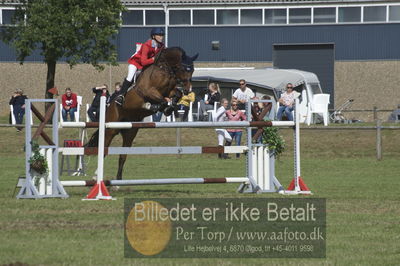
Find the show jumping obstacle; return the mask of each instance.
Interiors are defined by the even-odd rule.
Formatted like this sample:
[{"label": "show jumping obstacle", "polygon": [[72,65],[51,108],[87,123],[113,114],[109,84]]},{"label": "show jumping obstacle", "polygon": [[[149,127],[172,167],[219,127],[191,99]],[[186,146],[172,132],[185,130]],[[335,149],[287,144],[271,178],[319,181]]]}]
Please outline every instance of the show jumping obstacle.
[{"label": "show jumping obstacle", "polygon": [[[21,188],[17,198],[68,197],[63,187],[78,187],[88,186],[93,187],[92,192],[87,197],[91,199],[112,199],[105,186],[153,185],[176,184],[206,184],[229,183],[241,183],[238,192],[260,193],[265,192],[278,192],[288,194],[311,194],[309,190],[304,191],[300,177],[299,113],[295,110],[295,121],[251,121],[249,116],[248,121],[230,122],[179,122],[165,123],[157,122],[153,123],[133,122],[113,122],[105,123],[105,114],[106,98],[101,96],[100,113],[100,123],[70,122],[61,122],[58,126],[58,110],[53,111],[53,142],[58,144],[58,127],[67,128],[99,128],[99,143],[98,148],[61,148],[57,145],[41,146],[43,154],[47,156],[50,171],[46,177],[37,176],[31,177],[29,159],[31,155],[31,128],[29,118],[26,122],[26,180],[20,184]],[[247,177],[207,178],[174,178],[152,179],[116,180],[103,180],[104,170],[104,155],[123,154],[201,154],[205,153],[247,153],[246,165]],[[211,147],[192,146],[176,147],[104,147],[105,128],[229,128],[234,127],[247,127],[247,146]],[[267,126],[290,127],[294,128],[294,178],[291,185],[293,190],[285,191],[275,176],[275,158],[270,153],[266,145],[252,144],[251,127],[267,127]],[[86,181],[59,181],[58,170],[58,153],[65,155],[98,155],[97,181],[92,180]],[[55,100],[34,100],[26,99],[27,118],[29,116],[31,102],[55,102]],[[247,106],[246,113],[251,113],[250,107],[251,101]],[[56,110],[59,104],[55,104]],[[298,106],[298,99],[295,104]]]}]

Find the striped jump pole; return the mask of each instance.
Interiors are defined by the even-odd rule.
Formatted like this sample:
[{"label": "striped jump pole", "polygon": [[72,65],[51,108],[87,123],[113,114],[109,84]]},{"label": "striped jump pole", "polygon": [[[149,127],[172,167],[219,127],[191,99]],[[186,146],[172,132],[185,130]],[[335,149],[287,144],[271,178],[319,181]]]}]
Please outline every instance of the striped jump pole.
[{"label": "striped jump pole", "polygon": [[[133,155],[172,155],[195,154],[208,154],[227,153],[231,154],[238,153],[244,153],[248,151],[248,146],[213,146],[209,147],[195,146],[172,146],[168,147],[104,147],[104,155],[118,155],[122,154]],[[98,155],[98,147],[86,147],[68,148],[64,147],[58,150],[64,155]]]},{"label": "striped jump pole", "polygon": [[[238,128],[261,127],[269,127],[273,126],[284,127],[294,127],[295,123],[292,121],[235,121],[231,122],[111,122],[105,123],[105,128],[121,129],[142,128]],[[98,128],[100,123],[94,122],[61,122],[59,127],[66,128]]]},{"label": "striped jump pole", "polygon": [[[173,178],[151,179],[146,179],[124,180],[104,180],[104,184],[107,186],[122,186],[155,185],[178,184],[211,184],[234,183],[244,183],[248,182],[248,177],[227,177],[225,178]],[[94,180],[75,180],[73,181],[61,181],[62,185],[66,187],[76,187],[93,186],[98,182]]]}]

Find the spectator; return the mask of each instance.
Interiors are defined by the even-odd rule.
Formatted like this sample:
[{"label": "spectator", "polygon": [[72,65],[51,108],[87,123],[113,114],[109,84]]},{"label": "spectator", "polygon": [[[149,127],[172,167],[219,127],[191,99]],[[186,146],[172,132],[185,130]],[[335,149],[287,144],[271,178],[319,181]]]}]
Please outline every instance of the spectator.
[{"label": "spectator", "polygon": [[103,86],[93,88],[92,90],[95,95],[95,96],[90,107],[87,112],[89,117],[92,122],[97,122],[99,121],[100,109],[100,99],[103,94],[105,94],[107,99],[106,101],[108,101],[110,97],[110,95],[107,89],[108,89],[108,86],[104,84]]},{"label": "spectator", "polygon": [[[260,102],[255,105],[254,106],[255,113],[257,114],[258,121],[270,121],[274,120],[275,113],[274,111],[273,104],[272,102],[262,103]],[[271,100],[271,97],[267,95],[262,96],[262,100]],[[255,97],[255,99],[258,99],[258,97]]]},{"label": "spectator", "polygon": [[388,122],[399,122],[400,120],[400,103],[397,108],[397,109],[394,110],[390,115],[388,119]]},{"label": "spectator", "polygon": [[[252,106],[252,111],[253,121],[270,121],[274,120],[274,110],[272,102],[262,103],[263,102],[258,102],[258,103]],[[253,139],[254,140],[258,143],[262,143],[262,135],[263,131],[262,127],[257,129],[252,129],[252,133]],[[271,98],[270,96],[266,95],[262,96],[262,100],[270,100]],[[255,97],[256,100],[259,97]]]},{"label": "spectator", "polygon": [[[152,118],[153,122],[160,122],[163,114],[163,112],[159,111],[158,111],[152,115]],[[167,97],[163,97],[165,98],[163,99],[169,103],[172,102],[172,99]]]},{"label": "spectator", "polygon": [[246,85],[246,81],[243,79],[242,78],[239,82],[240,87],[234,92],[232,96],[232,100],[236,100],[238,104],[238,108],[241,110],[246,110],[246,106],[245,105],[250,99],[254,99],[255,95],[253,91],[249,88]]},{"label": "spectator", "polygon": [[[230,121],[242,121],[246,120],[246,116],[245,115],[238,107],[238,103],[236,100],[232,100],[231,105],[231,109],[226,112],[227,117],[229,122]],[[229,129],[227,130],[230,135],[235,141],[237,146],[240,146],[241,143],[242,129]],[[236,158],[240,157],[240,153],[236,154]],[[228,143],[227,146],[229,146]]]},{"label": "spectator", "polygon": [[70,88],[66,88],[65,92],[66,93],[62,95],[62,115],[64,123],[67,119],[68,114],[70,115],[70,119],[71,121],[75,121],[75,113],[77,110],[77,96],[74,92],[73,94],[72,91]]},{"label": "spectator", "polygon": [[277,116],[277,120],[282,120],[282,116],[284,112],[286,116],[289,121],[293,121],[293,116],[292,114],[294,101],[295,97],[295,93],[293,91],[293,85],[289,82],[286,87],[286,91],[284,92],[279,100],[280,106],[278,110]]},{"label": "spectator", "polygon": [[[10,100],[9,104],[13,106],[13,114],[15,118],[16,122],[16,124],[21,124],[23,123],[23,119],[25,112],[25,100],[28,99],[26,95],[23,95],[23,90],[21,89],[16,89],[15,93],[12,96]],[[17,132],[20,132],[22,129],[22,127],[17,127]]]},{"label": "spectator", "polygon": [[[226,113],[228,106],[228,100],[225,98],[223,98],[220,103],[221,106],[220,106],[216,112],[215,116],[213,116],[213,121],[216,122],[223,122],[228,120]],[[217,133],[218,143],[219,146],[224,146],[224,139],[225,141],[226,146],[230,146],[232,141],[232,138],[226,129],[215,129]],[[218,156],[221,160],[221,158],[225,159],[229,159],[229,157],[224,153],[219,153]]]},{"label": "spectator", "polygon": [[115,90],[108,99],[107,104],[109,104],[114,101],[117,96],[119,95],[121,88],[121,84],[120,82],[116,82],[115,85]]},{"label": "spectator", "polygon": [[[207,115],[207,111],[209,110],[213,110],[214,108],[214,103],[220,101],[221,94],[220,93],[219,85],[215,83],[210,83],[208,87],[208,90],[204,100],[200,100],[200,110],[198,110],[199,114],[199,119],[200,121],[204,121],[204,120]],[[209,117],[208,120],[211,121],[211,117]]]},{"label": "spectator", "polygon": [[[182,118],[182,121],[188,121],[188,115],[190,107],[190,103],[195,101],[195,94],[192,90],[192,87],[190,87],[189,93],[184,94],[181,98],[178,103],[178,109],[180,110],[184,110],[184,114]],[[175,115],[175,117],[178,117],[178,113],[176,110]]]}]

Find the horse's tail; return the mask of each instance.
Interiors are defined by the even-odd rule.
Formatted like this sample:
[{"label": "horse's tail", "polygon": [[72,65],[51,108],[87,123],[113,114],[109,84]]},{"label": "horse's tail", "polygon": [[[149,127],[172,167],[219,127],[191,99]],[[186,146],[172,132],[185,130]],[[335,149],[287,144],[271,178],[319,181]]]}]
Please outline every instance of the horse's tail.
[{"label": "horse's tail", "polygon": [[96,132],[94,132],[90,138],[90,139],[85,145],[85,147],[98,147],[99,135],[99,130],[96,130]]}]

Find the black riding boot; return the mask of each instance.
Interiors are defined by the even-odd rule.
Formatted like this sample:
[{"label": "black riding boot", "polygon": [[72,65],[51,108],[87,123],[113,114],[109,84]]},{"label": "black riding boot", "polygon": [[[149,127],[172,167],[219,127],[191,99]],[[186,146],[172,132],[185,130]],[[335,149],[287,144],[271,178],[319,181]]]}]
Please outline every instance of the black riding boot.
[{"label": "black riding boot", "polygon": [[123,83],[120,90],[119,94],[116,98],[115,101],[118,105],[122,106],[124,102],[124,97],[128,90],[132,84],[134,82],[127,81],[129,80],[124,79]]},{"label": "black riding boot", "polygon": [[[218,158],[221,159],[223,158],[223,153],[218,153]],[[217,146],[220,147],[224,147],[221,145]]]},{"label": "black riding boot", "polygon": [[[223,159],[230,159],[230,158],[227,153],[223,153],[222,156]],[[225,146],[231,146],[231,143],[233,142],[226,141]]]}]

